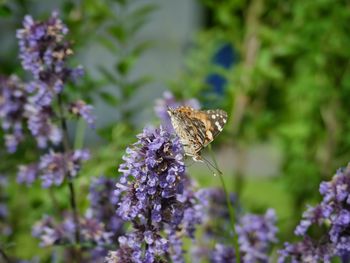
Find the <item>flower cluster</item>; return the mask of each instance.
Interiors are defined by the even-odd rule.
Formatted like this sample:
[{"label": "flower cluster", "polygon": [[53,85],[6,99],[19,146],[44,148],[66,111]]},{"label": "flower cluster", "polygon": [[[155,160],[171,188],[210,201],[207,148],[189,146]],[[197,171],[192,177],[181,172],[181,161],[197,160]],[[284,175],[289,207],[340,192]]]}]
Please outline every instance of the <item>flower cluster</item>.
[{"label": "flower cluster", "polygon": [[82,71],[81,67],[74,69],[67,67],[66,63],[66,59],[73,53],[68,42],[64,41],[64,37],[68,33],[68,29],[59,18],[57,12],[53,12],[51,16],[47,21],[43,22],[34,21],[31,16],[25,16],[23,23],[23,29],[19,29],[17,32],[17,38],[19,39],[20,57],[22,61],[22,65],[24,69],[30,71],[33,75],[36,82],[36,88],[38,89],[41,96],[46,96],[46,94],[56,94],[62,91],[64,83],[69,79],[73,79],[77,76],[81,75]]},{"label": "flower cluster", "polygon": [[248,214],[241,217],[236,227],[236,231],[238,236],[238,241],[243,262],[247,263],[260,262],[269,262],[269,257],[268,257],[272,244],[277,242],[276,233],[277,235],[276,218],[275,211],[272,209],[268,209],[265,214],[266,215],[261,216],[252,214]]},{"label": "flower cluster", "polygon": [[[322,201],[314,207],[309,207],[304,213],[300,224],[296,227],[295,234],[303,237],[303,240],[295,244],[286,243],[284,250],[280,251],[281,257],[279,262],[285,262],[286,259],[290,258],[293,260],[307,256],[315,261],[329,262],[332,257],[337,256],[341,256],[350,252],[350,210],[349,206],[350,202],[350,164],[345,168],[339,169],[330,182],[322,182],[320,186],[320,192],[323,197]],[[327,232],[320,237],[313,238],[307,233],[311,226],[321,226],[327,228]]]},{"label": "flower cluster", "polygon": [[[63,118],[64,112],[55,112],[53,105],[53,100],[57,98],[62,93],[64,85],[69,81],[73,81],[83,74],[81,66],[74,68],[70,68],[67,63],[67,58],[73,53],[68,42],[64,38],[68,31],[66,27],[58,17],[58,15],[55,11],[48,20],[43,22],[34,21],[31,16],[26,16],[23,23],[23,28],[17,31],[17,38],[19,39],[20,53],[20,58],[24,69],[32,73],[34,79],[30,82],[24,83],[14,76],[8,78],[0,77],[0,118],[2,122],[2,126],[6,134],[5,140],[7,148],[9,152],[15,152],[18,144],[23,140],[23,123],[26,122],[28,128],[32,135],[36,140],[39,148],[47,148],[49,142],[56,146],[62,139],[62,132],[54,122],[59,118]],[[86,120],[91,127],[95,121],[92,115],[92,106],[86,104],[82,101],[78,101],[73,108],[73,113]]]},{"label": "flower cluster", "polygon": [[86,121],[91,128],[95,127],[94,126],[95,120],[95,116],[92,114],[93,106],[87,104],[83,101],[82,100],[78,100],[70,105],[69,111],[76,116],[81,117]]},{"label": "flower cluster", "polygon": [[89,211],[96,220],[105,224],[106,230],[113,233],[113,241],[117,242],[118,237],[123,233],[123,222],[120,217],[116,214],[115,209],[118,202],[118,198],[114,194],[116,180],[115,180],[102,176],[92,180],[90,187],[89,195],[90,205]]},{"label": "flower cluster", "polygon": [[[227,236],[219,234],[222,233],[231,233],[232,231],[231,226],[229,222],[230,218],[228,209],[227,204],[225,192],[219,188],[207,188],[199,190],[200,199],[204,205],[205,211],[203,220],[205,228],[205,232],[204,233],[206,238],[210,239],[214,237],[219,237],[224,238],[220,241],[223,241]],[[239,217],[240,213],[240,209],[238,204],[236,195],[230,193],[230,199],[232,207],[234,207],[236,216]],[[214,216],[218,220],[212,220]]]},{"label": "flower cluster", "polygon": [[210,256],[210,260],[211,262],[220,263],[233,263],[237,262],[235,260],[236,256],[233,247],[222,245],[224,244],[216,244],[215,247]]},{"label": "flower cluster", "polygon": [[49,187],[53,185],[61,185],[66,176],[75,177],[80,169],[82,162],[89,159],[90,155],[88,150],[76,150],[64,153],[51,152],[41,156],[40,160],[38,164],[34,163],[27,165],[23,165],[19,166],[19,171],[17,177],[17,182],[26,184],[31,185],[37,178],[41,179],[43,188]]},{"label": "flower cluster", "polygon": [[326,240],[320,240],[318,241],[314,240],[308,236],[305,236],[302,241],[293,244],[288,242],[284,243],[284,249],[279,251],[280,256],[278,260],[279,263],[290,262],[296,263],[299,262],[309,262],[313,263],[322,262],[329,263],[331,262],[331,258],[334,254],[334,249],[332,245]]},{"label": "flower cluster", "polygon": [[[236,258],[235,251],[232,245],[232,238],[231,227],[229,224],[229,214],[225,192],[221,189],[217,188],[201,189],[201,199],[205,207],[204,224],[204,237],[199,244],[193,247],[192,256],[194,262],[200,262],[209,258],[211,263],[235,262]],[[242,214],[238,205],[236,196],[231,193],[230,198],[232,207],[234,207],[236,214],[236,233],[238,237],[239,248],[242,262],[246,263],[257,262],[269,262],[269,253],[273,243],[277,243],[276,232],[277,234],[276,222],[276,218],[274,210],[270,209],[264,215],[246,214]],[[217,242],[214,248],[212,248],[212,240],[216,240]]]},{"label": "flower cluster", "polygon": [[[236,231],[238,238],[239,247],[241,258],[243,263],[266,262],[270,262],[269,254],[273,243],[277,242],[276,234],[277,234],[275,210],[270,209],[263,215],[247,214],[240,217],[236,226]],[[209,256],[212,263],[235,262],[235,252],[233,247],[219,243],[217,243],[213,251],[210,252]]]},{"label": "flower cluster", "polygon": [[[108,249],[117,241],[119,236],[123,233],[123,222],[115,212],[115,205],[118,201],[114,194],[115,184],[114,180],[103,177],[96,178],[91,182],[89,194],[90,205],[83,217],[79,217],[80,243],[90,249],[84,255],[84,262],[103,262],[108,253]],[[58,222],[49,216],[45,216],[34,225],[32,233],[36,237],[40,239],[40,245],[44,247],[56,245],[69,245],[75,242],[76,227],[73,215],[65,212],[63,222]]]},{"label": "flower cluster", "polygon": [[0,175],[0,237],[2,236],[6,236],[10,234],[11,234],[11,229],[9,225],[8,224],[8,210],[6,204],[3,202],[6,196],[4,194],[5,191],[3,190],[7,185],[7,179],[4,175]]},{"label": "flower cluster", "polygon": [[38,107],[32,104],[26,105],[26,110],[28,114],[28,127],[36,141],[37,141],[38,147],[42,148],[46,148],[48,145],[48,141],[52,142],[55,146],[56,145],[61,142],[62,137],[62,133],[60,129],[54,124],[52,120],[55,116],[54,112],[50,106]]},{"label": "flower cluster", "polygon": [[88,160],[90,156],[89,151],[85,150],[76,150],[69,152],[63,153],[59,153],[51,152],[47,154],[42,156],[39,163],[39,169],[43,187],[49,187],[54,184],[57,185],[61,185],[66,175],[74,178],[80,169],[82,162]]},{"label": "flower cluster", "polygon": [[183,161],[183,155],[181,143],[165,130],[161,129],[144,129],[143,133],[138,136],[139,141],[126,150],[126,155],[122,158],[125,162],[121,164],[119,170],[122,174],[115,192],[120,199],[117,212],[124,220],[132,222],[133,231],[119,238],[119,249],[109,255],[108,262],[167,262],[171,258],[173,262],[184,262],[181,235],[188,234],[192,235],[196,223],[200,222],[200,211],[195,194],[191,189],[191,185],[185,175],[185,167]]},{"label": "flower cluster", "polygon": [[[76,226],[74,222],[74,219],[71,213],[65,213],[64,220],[60,223],[56,222],[52,217],[46,215],[39,221],[33,226],[32,232],[33,236],[39,238],[41,241],[40,246],[64,245],[68,245],[74,243],[75,237],[75,230]],[[94,218],[86,216],[79,218],[80,236],[81,243],[89,244],[93,244],[101,246],[112,243],[110,239],[112,234],[113,233],[106,232],[103,224]]]},{"label": "flower cluster", "polygon": [[180,106],[189,106],[195,109],[199,109],[201,107],[200,106],[199,102],[195,99],[191,99],[183,101],[177,101],[174,95],[169,91],[165,91],[162,99],[157,99],[155,105],[154,109],[156,114],[160,119],[162,123],[162,126],[169,131],[172,132],[174,131],[171,122],[171,120],[168,113],[167,112],[168,108],[176,108]]},{"label": "flower cluster", "polygon": [[5,141],[8,152],[15,152],[18,144],[23,138],[23,123],[25,112],[25,106],[27,102],[27,93],[22,82],[16,76],[6,77],[0,76],[0,119],[2,119],[2,127],[5,133]]}]

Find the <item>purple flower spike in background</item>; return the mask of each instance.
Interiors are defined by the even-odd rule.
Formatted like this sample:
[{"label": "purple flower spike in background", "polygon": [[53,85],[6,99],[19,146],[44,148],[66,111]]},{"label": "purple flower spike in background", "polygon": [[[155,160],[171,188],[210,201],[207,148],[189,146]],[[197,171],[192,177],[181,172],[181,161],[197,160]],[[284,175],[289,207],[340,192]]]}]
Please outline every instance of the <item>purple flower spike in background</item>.
[{"label": "purple flower spike in background", "polygon": [[46,148],[48,145],[48,141],[52,142],[55,146],[56,145],[61,142],[62,136],[62,132],[52,121],[54,114],[51,107],[44,107],[38,108],[33,105],[27,105],[26,109],[28,116],[28,127],[31,133],[36,140],[39,148]]},{"label": "purple flower spike in background", "polygon": [[307,236],[301,241],[293,244],[286,242],[284,245],[284,249],[279,251],[280,256],[278,260],[279,263],[292,262],[292,263],[303,262],[317,263],[320,262],[328,263],[331,262],[330,260],[334,254],[334,247],[329,243],[325,240],[320,240],[320,242],[316,242]]},{"label": "purple flower spike in background", "polygon": [[89,210],[93,217],[97,219],[99,222],[103,222],[105,225],[107,230],[113,233],[113,241],[117,242],[118,237],[123,233],[123,229],[124,223],[120,217],[115,211],[116,203],[117,205],[118,200],[114,194],[116,180],[108,178],[102,176],[97,178],[93,179],[90,186],[89,198],[90,202],[90,208]]},{"label": "purple flower spike in background", "polygon": [[115,192],[120,199],[117,212],[124,220],[132,222],[133,231],[119,238],[120,248],[115,252],[111,252],[108,258],[108,262],[130,262],[122,260],[128,259],[132,262],[168,262],[170,258],[174,262],[184,262],[184,254],[181,236],[186,235],[193,235],[194,226],[201,221],[198,204],[195,194],[191,189],[191,184],[186,178],[182,147],[179,140],[161,128],[159,129],[144,129],[143,133],[138,136],[139,141],[127,150],[119,169],[122,174]]},{"label": "purple flower spike in background", "polygon": [[24,84],[15,76],[12,76],[8,78],[0,76],[0,119],[2,123],[2,127],[6,135],[5,140],[8,152],[12,153],[15,152],[18,144],[23,138],[23,133],[22,129],[23,122],[25,118],[25,106],[27,102],[27,93],[24,88]]},{"label": "purple flower spike in background", "polygon": [[74,177],[80,169],[81,163],[89,159],[89,152],[86,150],[74,150],[76,151],[65,153],[66,154],[60,153],[51,152],[41,157],[40,163],[39,164],[39,168],[41,173],[40,177],[41,177],[43,187],[49,187],[53,185],[61,185],[67,174],[70,177]]},{"label": "purple flower spike in background", "polygon": [[261,216],[252,214],[243,215],[236,227],[238,236],[238,240],[243,262],[247,263],[260,262],[269,262],[269,254],[272,244],[277,242],[276,233],[277,235],[276,218],[275,212],[272,208],[266,211],[265,215]]},{"label": "purple flower spike in background", "polygon": [[[305,257],[309,255],[317,261],[330,262],[330,259],[336,256],[340,257],[350,253],[350,169],[350,164],[345,168],[339,169],[333,177],[331,181],[320,183],[320,192],[323,197],[322,201],[314,207],[310,207],[304,212],[302,220],[295,230],[295,234],[303,237],[303,241],[295,244],[286,243],[284,249],[280,251],[280,262],[287,262],[286,260],[290,258],[292,259]],[[312,226],[322,226],[323,234],[321,237],[313,238],[309,236],[308,229]]]},{"label": "purple flower spike in background", "polygon": [[17,32],[17,38],[19,39],[20,57],[22,61],[22,65],[24,69],[30,71],[38,82],[39,89],[45,90],[48,92],[57,94],[61,92],[63,87],[63,83],[70,79],[73,79],[82,74],[81,66],[74,70],[66,66],[66,59],[73,53],[68,42],[64,41],[64,37],[68,33],[68,29],[58,17],[58,12],[53,12],[51,16],[47,21],[43,22],[34,21],[31,16],[26,16],[23,23],[23,29],[19,29]]},{"label": "purple flower spike in background", "polygon": [[87,123],[91,128],[94,128],[95,120],[96,119],[94,115],[92,114],[93,108],[93,106],[86,104],[84,101],[80,100],[71,104],[69,110],[71,113],[79,117],[82,117]]},{"label": "purple flower spike in background", "polygon": [[233,248],[222,244],[216,244],[214,249],[211,255],[210,262],[217,263],[234,263],[236,262],[235,257],[235,252]]},{"label": "purple flower spike in background", "polygon": [[19,168],[19,170],[17,174],[17,182],[20,184],[25,184],[28,186],[30,186],[38,177],[38,173],[39,173],[38,169],[38,165],[34,163],[34,164],[25,165],[21,165],[17,168]]},{"label": "purple flower spike in background", "polygon": [[12,230],[9,223],[9,215],[8,208],[6,204],[6,200],[5,189],[7,187],[8,183],[7,179],[4,175],[0,174],[0,237],[3,236],[3,237],[8,236],[12,233]]},{"label": "purple flower spike in background", "polygon": [[[71,213],[65,213],[64,218],[62,222],[56,222],[53,218],[49,216],[45,216],[33,226],[32,231],[32,235],[40,239],[41,241],[40,245],[43,247],[62,244],[70,244],[74,243],[75,235],[74,237],[75,229],[75,225],[73,217]],[[81,235],[80,239],[84,242],[89,242],[95,244],[99,246],[103,246],[111,243],[110,241],[111,233],[105,231],[104,224],[100,222],[93,218],[87,216],[79,218],[79,223],[81,230]]]}]

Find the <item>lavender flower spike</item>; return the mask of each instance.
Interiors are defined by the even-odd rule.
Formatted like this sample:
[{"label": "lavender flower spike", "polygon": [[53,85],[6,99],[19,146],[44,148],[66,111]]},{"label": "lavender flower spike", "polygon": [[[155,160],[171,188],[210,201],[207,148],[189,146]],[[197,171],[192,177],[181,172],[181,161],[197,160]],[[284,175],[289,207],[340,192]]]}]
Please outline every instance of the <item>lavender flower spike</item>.
[{"label": "lavender flower spike", "polygon": [[262,262],[269,262],[269,254],[271,247],[271,243],[277,243],[276,233],[277,235],[276,218],[275,211],[272,209],[268,209],[264,215],[260,216],[252,214],[248,214],[242,217],[236,227],[238,238],[239,245],[243,260],[245,263]]},{"label": "lavender flower spike", "polygon": [[20,57],[24,69],[31,72],[35,80],[27,86],[27,90],[32,93],[36,91],[36,93],[32,98],[34,103],[38,105],[49,106],[54,94],[59,94],[62,90],[65,83],[69,80],[73,80],[78,76],[82,75],[83,72],[80,66],[73,69],[68,66],[66,62],[67,58],[73,53],[69,42],[64,39],[69,30],[59,18],[57,12],[53,12],[50,18],[45,21],[34,21],[32,17],[27,15],[24,20],[22,29],[17,30],[17,38],[19,39]]},{"label": "lavender flower spike", "polygon": [[[331,181],[320,183],[320,192],[323,197],[322,201],[314,207],[310,207],[304,212],[302,220],[295,230],[296,235],[303,237],[303,241],[293,244],[286,243],[284,249],[280,251],[280,262],[287,262],[288,259],[294,260],[298,259],[311,258],[316,262],[320,261],[325,262],[329,262],[334,257],[342,257],[350,253],[350,210],[349,206],[350,202],[350,164],[345,168],[339,169],[333,177]],[[312,226],[317,227],[322,226],[323,235],[313,238],[309,235],[308,230]]]},{"label": "lavender flower spike", "polygon": [[138,136],[139,141],[127,149],[126,154],[123,158],[125,162],[120,166],[119,170],[122,174],[116,189],[116,195],[120,197],[117,212],[124,220],[131,221],[134,229],[126,235],[119,238],[120,248],[116,251],[111,253],[107,259],[109,263],[116,262],[168,262],[171,258],[173,262],[184,262],[181,238],[181,233],[193,233],[194,224],[200,222],[200,216],[196,211],[196,198],[185,176],[185,167],[183,161],[183,153],[181,143],[164,129],[160,128],[155,130],[145,129],[143,133]]},{"label": "lavender flower spike", "polygon": [[69,111],[73,114],[79,117],[82,117],[88,124],[91,128],[94,128],[95,119],[96,119],[94,115],[92,114],[93,106],[87,104],[83,101],[82,100],[78,100],[70,105]]}]

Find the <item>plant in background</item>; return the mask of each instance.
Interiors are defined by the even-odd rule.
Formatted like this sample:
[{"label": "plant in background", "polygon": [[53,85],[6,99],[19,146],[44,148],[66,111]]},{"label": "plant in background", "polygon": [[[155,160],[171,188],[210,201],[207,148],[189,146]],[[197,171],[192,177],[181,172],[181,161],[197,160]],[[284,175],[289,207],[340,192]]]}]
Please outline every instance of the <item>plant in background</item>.
[{"label": "plant in background", "polygon": [[[218,188],[200,189],[200,194],[204,209],[203,222],[204,233],[201,241],[192,248],[192,260],[195,262],[201,262],[208,259],[213,263],[230,262],[236,262],[236,253],[234,247],[233,236],[228,233],[232,232],[229,221],[230,221],[229,211],[227,206],[225,192]],[[235,210],[236,214],[235,229],[238,236],[238,240],[241,262],[247,263],[254,262],[269,262],[271,259],[272,246],[277,243],[276,235],[278,231],[276,225],[276,216],[274,210],[269,208],[264,215],[248,214],[243,214],[237,202],[237,197],[230,194],[230,201]]]},{"label": "plant in background", "polygon": [[145,128],[142,134],[138,135],[139,141],[127,149],[124,161],[118,168],[122,175],[117,186],[116,194],[119,198],[117,213],[125,220],[132,223],[132,231],[119,238],[119,249],[109,254],[108,262],[161,262],[184,262],[184,252],[182,240],[186,235],[194,239],[195,226],[201,222],[201,207],[192,188],[191,183],[185,174],[185,167],[183,161],[183,152],[181,144],[178,139],[162,128],[157,129]]},{"label": "plant in background", "polygon": [[[114,245],[118,239],[124,232],[124,223],[120,216],[116,214],[115,209],[118,199],[114,194],[116,180],[109,179],[103,176],[96,178],[92,178],[89,194],[90,205],[86,211],[84,216],[79,216],[79,225],[81,229],[79,239],[83,250],[79,256],[79,260],[85,262],[103,262],[108,252]],[[50,216],[46,215],[34,225],[32,232],[34,236],[40,239],[40,246],[47,247],[54,245],[70,246],[75,240],[75,225],[73,214],[65,211],[62,222],[58,222]]]},{"label": "plant in background", "polygon": [[3,193],[6,193],[5,189],[7,185],[7,179],[4,175],[0,175],[0,260],[2,258],[5,260],[9,260],[8,256],[5,252],[5,241],[1,237],[5,237],[11,234],[12,231],[8,221],[8,210],[6,202],[6,195]]},{"label": "plant in background", "polygon": [[[90,156],[88,150],[73,149],[69,138],[67,122],[68,118],[75,116],[83,119],[93,128],[95,118],[92,114],[92,107],[81,100],[74,102],[68,102],[65,93],[65,87],[69,82],[74,81],[83,74],[82,66],[71,68],[66,61],[72,53],[69,42],[64,39],[69,30],[58,17],[58,13],[54,12],[48,20],[42,22],[33,20],[31,16],[26,16],[23,23],[24,28],[17,31],[20,48],[20,56],[23,68],[32,74],[33,80],[26,82],[22,82],[16,77],[2,78],[0,89],[1,93],[0,108],[3,129],[6,133],[6,143],[9,152],[15,152],[18,144],[24,140],[23,127],[27,128],[36,142],[38,148],[42,149],[42,154],[38,162],[19,166],[17,182],[31,185],[36,179],[40,179],[44,188],[63,185],[67,185],[69,192],[69,200],[72,211],[64,213],[63,222],[58,222],[50,216],[46,216],[33,227],[33,235],[41,239],[41,246],[64,245],[71,251],[69,256],[64,260],[81,260],[85,257],[83,247],[91,248],[91,255],[95,261],[100,254],[99,260],[103,259],[107,251],[106,246],[116,240],[118,233],[121,233],[122,223],[112,211],[113,201],[107,196],[107,200],[96,196],[96,192],[103,191],[107,195],[111,194],[113,182],[103,178],[100,179],[100,185],[91,185],[91,207],[85,216],[80,216],[78,211],[74,180],[81,168],[82,162],[87,160]],[[100,198],[101,203],[97,203],[96,197]],[[57,201],[52,194],[54,205]]]},{"label": "plant in background", "polygon": [[302,220],[295,230],[296,235],[302,237],[301,241],[297,243],[286,243],[284,249],[279,252],[281,255],[279,262],[287,262],[288,259],[294,260],[316,262],[331,262],[331,259],[335,257],[344,258],[343,262],[347,262],[347,257],[350,252],[350,238],[349,234],[350,224],[350,211],[349,207],[350,199],[350,164],[347,167],[339,169],[333,177],[331,181],[321,182],[319,190],[323,198],[321,202],[314,207],[310,207],[304,212]]},{"label": "plant in background", "polygon": [[[186,89],[175,84],[175,90],[186,98],[197,96],[201,102],[214,103],[227,111],[231,117],[221,139],[232,142],[232,146],[238,151],[235,172],[237,193],[243,190],[246,154],[247,148],[257,143],[266,142],[279,148],[283,157],[282,163],[283,181],[287,186],[286,190],[292,198],[294,215],[300,214],[307,200],[317,198],[314,190],[322,180],[327,179],[332,171],[347,161],[350,148],[349,141],[348,108],[346,103],[349,99],[349,84],[350,76],[348,62],[350,54],[344,47],[350,42],[347,23],[350,16],[344,3],[338,3],[328,8],[329,1],[307,4],[303,1],[295,1],[285,4],[259,0],[238,2],[234,1],[217,2],[210,0],[202,0],[207,12],[206,24],[189,56],[185,73],[180,83],[186,83]],[[297,221],[296,217],[287,224],[292,227],[292,221]]]}]

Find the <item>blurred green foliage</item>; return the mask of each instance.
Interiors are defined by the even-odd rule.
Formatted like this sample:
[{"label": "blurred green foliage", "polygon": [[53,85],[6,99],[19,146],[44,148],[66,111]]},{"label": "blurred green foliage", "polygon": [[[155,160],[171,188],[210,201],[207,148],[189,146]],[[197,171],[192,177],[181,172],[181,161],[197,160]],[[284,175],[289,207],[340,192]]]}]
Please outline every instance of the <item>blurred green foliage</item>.
[{"label": "blurred green foliage", "polygon": [[[257,142],[266,141],[278,146],[283,157],[283,166],[281,180],[285,185],[285,190],[292,198],[292,206],[295,212],[292,220],[297,221],[306,203],[319,198],[318,187],[320,181],[329,179],[337,168],[346,165],[349,160],[348,154],[350,150],[349,137],[350,132],[347,118],[350,112],[348,107],[350,84],[349,50],[350,38],[350,10],[346,1],[317,0],[313,1],[276,1],[272,0],[226,1],[202,0],[206,13],[206,28],[200,32],[196,42],[188,56],[187,69],[179,83],[186,83],[186,89],[182,89],[181,84],[174,84],[172,89],[186,97],[196,97],[203,101],[208,99],[207,93],[211,92],[211,102],[227,110],[231,118],[222,138],[227,143],[231,143],[238,151],[238,162],[235,174],[237,189],[241,189],[244,184],[244,169],[247,148]],[[232,67],[226,68],[213,63],[213,56],[225,44],[231,45],[235,51],[237,59]],[[220,74],[226,81],[223,95],[217,94],[212,86],[204,83],[208,74]]]}]

